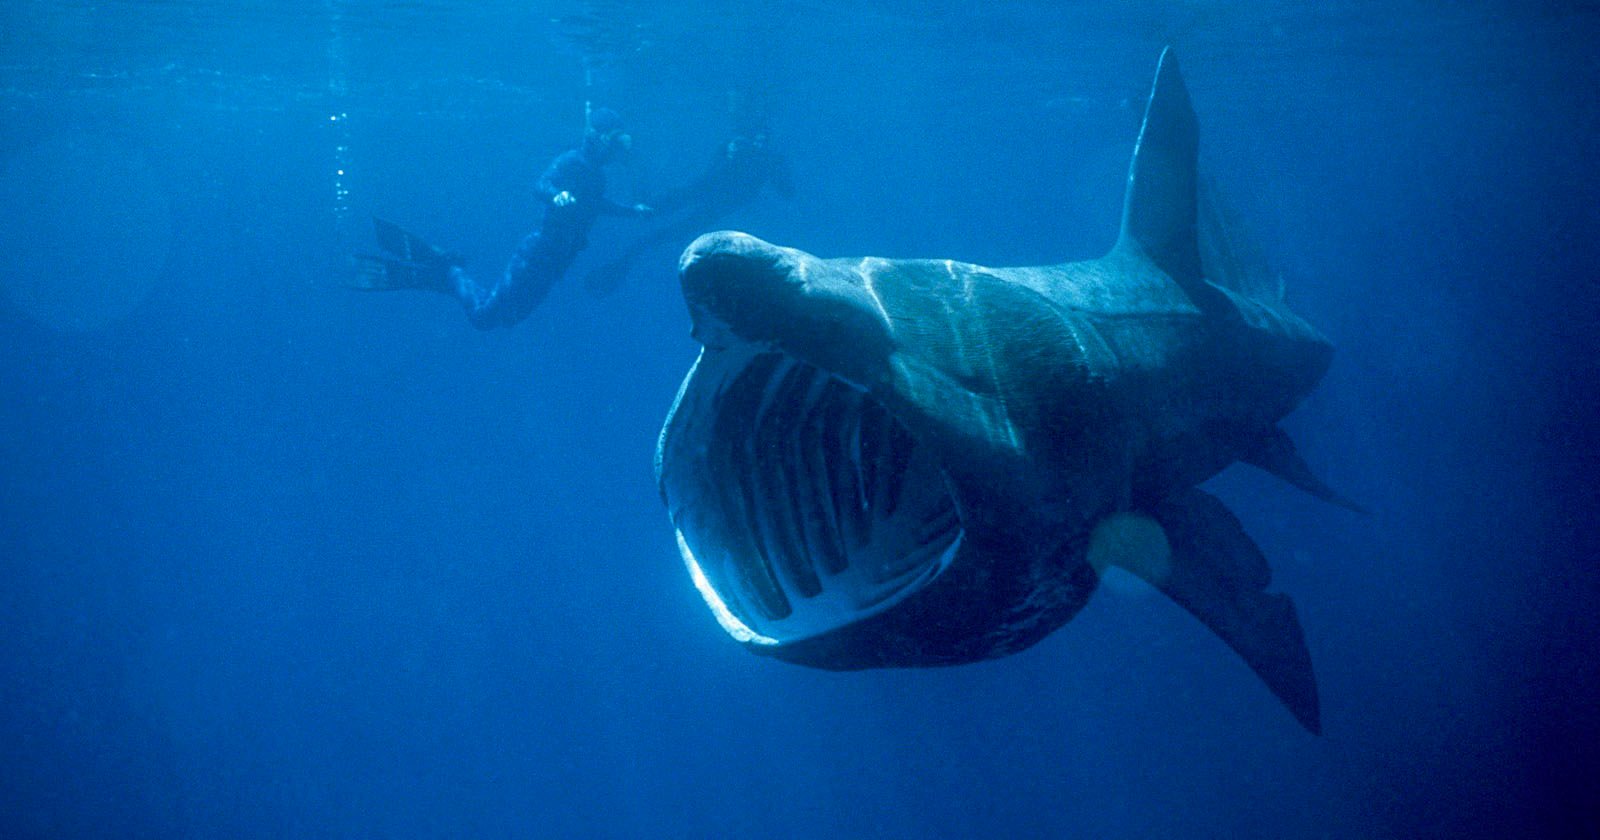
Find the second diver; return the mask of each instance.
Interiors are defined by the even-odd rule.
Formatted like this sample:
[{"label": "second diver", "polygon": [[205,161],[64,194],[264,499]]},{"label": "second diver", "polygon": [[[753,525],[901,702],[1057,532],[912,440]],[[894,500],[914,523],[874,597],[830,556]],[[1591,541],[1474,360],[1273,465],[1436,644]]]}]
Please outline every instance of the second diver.
[{"label": "second diver", "polygon": [[588,234],[599,215],[643,217],[653,212],[647,205],[623,205],[606,197],[604,166],[632,145],[620,115],[607,107],[592,110],[581,144],[555,158],[539,178],[535,192],[543,200],[544,212],[540,226],[523,239],[498,279],[486,285],[466,272],[460,255],[439,249],[383,219],[374,219],[381,255],[360,255],[361,269],[353,285],[366,290],[425,289],[451,295],[461,302],[471,323],[480,329],[515,325],[530,315],[587,244]]}]

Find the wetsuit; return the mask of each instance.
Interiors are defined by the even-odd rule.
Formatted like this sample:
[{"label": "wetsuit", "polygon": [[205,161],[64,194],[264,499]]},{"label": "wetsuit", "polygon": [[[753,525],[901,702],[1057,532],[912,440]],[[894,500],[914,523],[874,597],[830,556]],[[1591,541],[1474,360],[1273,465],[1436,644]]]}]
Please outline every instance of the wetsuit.
[{"label": "wetsuit", "polygon": [[585,285],[592,292],[604,296],[620,286],[637,258],[650,249],[669,242],[683,242],[710,229],[714,222],[757,198],[765,187],[770,186],[785,199],[793,199],[794,189],[787,160],[760,143],[741,136],[719,148],[705,172],[694,181],[660,197],[650,204],[657,214],[678,214],[678,218],[636,241],[616,258],[592,270],[585,279]]},{"label": "wetsuit", "polygon": [[720,217],[754,200],[766,185],[770,185],[785,199],[793,199],[794,189],[787,161],[764,145],[739,137],[717,151],[705,172],[692,183],[667,194],[651,205],[659,212],[669,213],[698,204],[692,215]]},{"label": "wetsuit", "polygon": [[[458,266],[452,266],[450,275],[471,324],[481,329],[513,325],[528,317],[587,244],[588,232],[600,215],[638,215],[638,208],[621,205],[605,197],[604,153],[597,143],[587,139],[579,148],[567,151],[553,160],[538,180],[536,191],[546,210],[539,228],[524,238],[509,261],[500,280],[486,288]],[[554,204],[557,194],[568,192],[576,201],[565,206]]]}]

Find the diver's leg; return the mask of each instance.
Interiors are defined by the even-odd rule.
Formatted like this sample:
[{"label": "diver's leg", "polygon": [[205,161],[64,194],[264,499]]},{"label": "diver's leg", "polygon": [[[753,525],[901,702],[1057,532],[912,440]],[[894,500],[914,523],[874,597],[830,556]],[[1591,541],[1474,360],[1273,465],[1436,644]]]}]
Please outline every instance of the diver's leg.
[{"label": "diver's leg", "polygon": [[473,289],[471,294],[463,293],[461,297],[469,319],[478,329],[490,329],[497,326],[512,326],[527,318],[542,301],[576,254],[572,249],[564,247],[559,238],[542,229],[527,235],[511,257],[499,282],[490,290]]},{"label": "diver's leg", "polygon": [[461,303],[470,321],[481,328],[486,328],[479,324],[478,314],[492,297],[493,289],[482,285],[475,278],[459,267],[453,267],[450,276],[455,296]]}]

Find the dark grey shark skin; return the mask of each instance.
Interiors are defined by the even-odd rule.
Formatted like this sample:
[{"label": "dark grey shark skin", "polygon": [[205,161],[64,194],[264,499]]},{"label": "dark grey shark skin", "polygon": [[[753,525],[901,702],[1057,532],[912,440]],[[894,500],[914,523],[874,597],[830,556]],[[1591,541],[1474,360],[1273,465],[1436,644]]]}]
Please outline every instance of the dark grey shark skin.
[{"label": "dark grey shark skin", "polygon": [[1318,382],[1330,362],[1330,343],[1284,307],[1277,284],[1248,273],[1223,237],[1203,235],[1196,169],[1197,125],[1176,61],[1164,53],[1130,169],[1121,236],[1102,259],[1048,266],[998,269],[944,260],[824,259],[731,231],[703,235],[681,257],[681,282],[702,354],[686,378],[660,436],[655,468],[690,576],[725,630],[757,653],[826,669],[948,665],[1004,656],[1035,644],[1081,610],[1108,564],[1128,568],[1180,603],[1235,649],[1308,730],[1320,731],[1318,695],[1304,636],[1289,598],[1265,591],[1271,574],[1264,557],[1224,506],[1196,486],[1238,459],[1258,465],[1327,500],[1349,505],[1314,477],[1276,425]]}]

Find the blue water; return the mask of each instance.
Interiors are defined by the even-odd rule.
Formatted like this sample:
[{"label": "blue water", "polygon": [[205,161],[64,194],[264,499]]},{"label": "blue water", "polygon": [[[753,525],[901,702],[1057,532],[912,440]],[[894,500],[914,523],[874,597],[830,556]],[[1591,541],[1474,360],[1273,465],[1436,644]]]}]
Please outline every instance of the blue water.
[{"label": "blue water", "polygon": [[[1593,3],[970,3],[894,0],[739,3],[322,2],[10,2],[0,10],[0,531],[0,837],[1600,837],[1600,574],[1596,560],[1600,195],[1600,12]],[[1209,485],[1235,510],[1297,602],[1320,681],[1325,735],[1308,736],[1227,648],[1180,608],[1134,583],[1105,587],[1079,617],[1037,647],[1004,660],[945,670],[827,674],[748,655],[721,632],[685,576],[650,470],[656,430],[694,353],[668,247],[648,256],[622,290],[601,300],[576,281],[640,229],[603,219],[570,277],[518,328],[481,334],[443,296],[357,293],[340,285],[378,213],[464,253],[492,274],[536,219],[530,191],[540,168],[578,136],[586,97],[618,109],[631,122],[636,154],[611,171],[612,195],[625,202],[691,179],[726,135],[729,89],[761,96],[799,188],[792,203],[768,195],[723,223],[826,256],[870,254],[1022,265],[1098,256],[1114,241],[1127,158],[1160,47],[1175,43],[1202,123],[1203,158],[1287,281],[1291,305],[1339,348],[1329,377],[1286,425],[1324,477],[1375,512],[1356,517],[1239,466]]]}]

